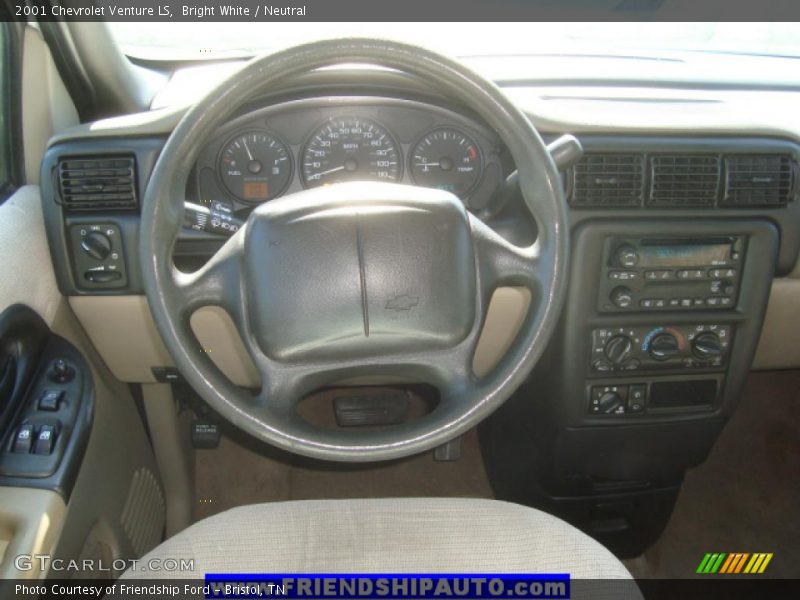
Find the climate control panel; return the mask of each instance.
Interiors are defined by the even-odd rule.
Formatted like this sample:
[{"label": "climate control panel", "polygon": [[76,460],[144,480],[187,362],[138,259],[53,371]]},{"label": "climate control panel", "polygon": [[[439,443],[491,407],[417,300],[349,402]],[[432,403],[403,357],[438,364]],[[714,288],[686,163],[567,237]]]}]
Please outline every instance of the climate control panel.
[{"label": "climate control panel", "polygon": [[590,370],[596,375],[612,372],[629,372],[659,370],[722,370],[725,366],[732,338],[733,327],[727,324],[711,323],[694,325],[670,325],[598,328],[592,331],[591,347],[592,357]]}]

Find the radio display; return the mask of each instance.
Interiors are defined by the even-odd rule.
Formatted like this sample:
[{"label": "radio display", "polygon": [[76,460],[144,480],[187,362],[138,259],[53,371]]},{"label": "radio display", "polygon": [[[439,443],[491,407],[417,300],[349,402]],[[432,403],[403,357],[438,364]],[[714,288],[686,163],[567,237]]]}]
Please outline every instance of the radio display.
[{"label": "radio display", "polygon": [[731,249],[731,243],[721,243],[723,244],[681,245],[642,245],[639,249],[639,267],[684,267],[718,265],[727,265],[730,257]]}]

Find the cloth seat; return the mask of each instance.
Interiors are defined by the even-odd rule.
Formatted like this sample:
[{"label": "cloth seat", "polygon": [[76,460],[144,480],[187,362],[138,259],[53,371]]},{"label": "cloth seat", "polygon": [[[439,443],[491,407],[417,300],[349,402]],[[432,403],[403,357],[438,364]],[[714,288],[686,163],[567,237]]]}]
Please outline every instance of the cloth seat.
[{"label": "cloth seat", "polygon": [[[607,597],[641,597],[625,566],[601,544],[560,519],[538,510],[500,501],[463,498],[406,498],[291,501],[251,505],[232,509],[198,522],[161,544],[139,562],[146,565],[151,558],[193,559],[195,572],[170,573],[169,577],[202,578],[205,573],[448,573],[569,573],[572,579],[626,579],[629,583]],[[126,577],[164,577],[164,573],[127,572]]]}]

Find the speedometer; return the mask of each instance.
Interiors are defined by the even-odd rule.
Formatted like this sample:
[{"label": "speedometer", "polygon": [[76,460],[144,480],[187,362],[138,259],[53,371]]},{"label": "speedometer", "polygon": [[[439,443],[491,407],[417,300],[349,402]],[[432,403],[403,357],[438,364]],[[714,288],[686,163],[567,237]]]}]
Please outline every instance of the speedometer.
[{"label": "speedometer", "polygon": [[402,173],[402,159],[397,143],[385,128],[369,119],[354,116],[333,118],[313,132],[303,153],[302,168],[303,176],[306,186],[310,187],[347,181],[365,180],[395,182],[400,180]]}]

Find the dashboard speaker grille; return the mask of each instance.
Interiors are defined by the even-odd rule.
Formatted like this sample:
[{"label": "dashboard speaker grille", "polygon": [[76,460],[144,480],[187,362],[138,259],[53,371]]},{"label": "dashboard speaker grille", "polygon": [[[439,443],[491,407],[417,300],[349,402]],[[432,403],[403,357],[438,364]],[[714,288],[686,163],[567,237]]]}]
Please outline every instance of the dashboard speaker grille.
[{"label": "dashboard speaker grille", "polygon": [[127,210],[136,209],[138,205],[135,181],[135,160],[133,156],[109,156],[105,157],[74,157],[60,160],[57,167],[58,185],[62,203],[69,212],[100,210]]},{"label": "dashboard speaker grille", "polygon": [[668,206],[679,207],[686,206],[715,205],[720,185],[720,158],[715,155],[655,155],[650,157],[651,188],[648,204],[652,206]]},{"label": "dashboard speaker grille", "polygon": [[765,206],[784,205],[790,201],[793,191],[795,168],[791,155],[763,154],[761,155],[729,155],[724,158],[726,175],[725,180],[725,189],[721,204],[737,206]]},{"label": "dashboard speaker grille", "polygon": [[584,156],[573,169],[571,204],[578,206],[616,207],[641,206],[644,190],[644,158],[642,154],[590,154]]}]

